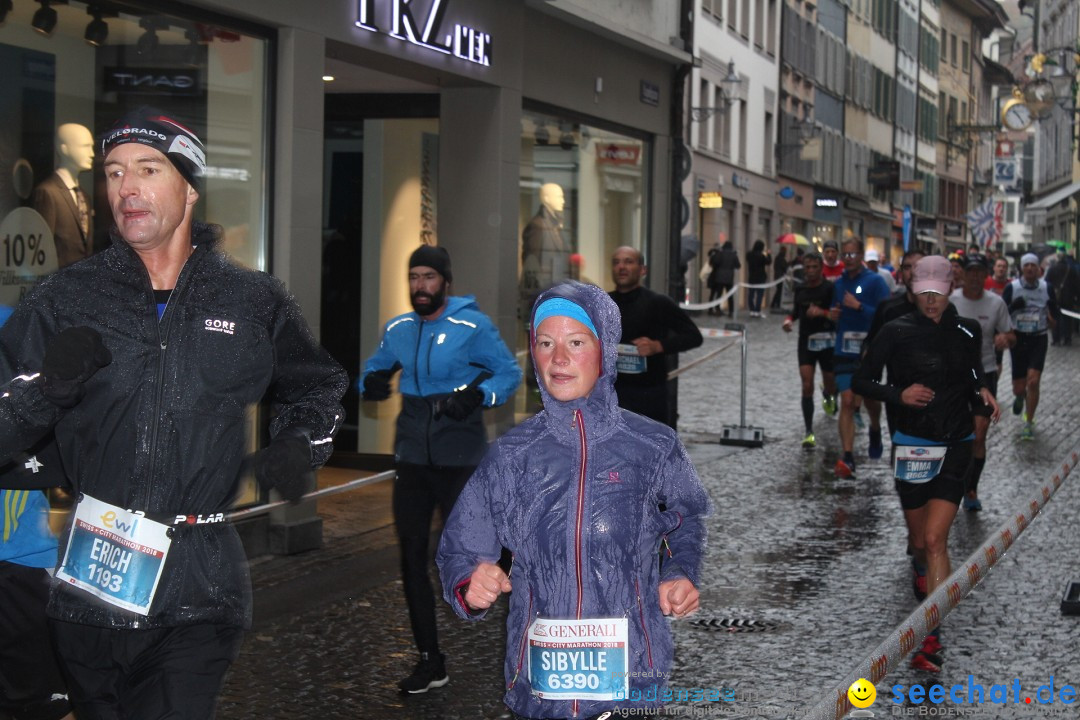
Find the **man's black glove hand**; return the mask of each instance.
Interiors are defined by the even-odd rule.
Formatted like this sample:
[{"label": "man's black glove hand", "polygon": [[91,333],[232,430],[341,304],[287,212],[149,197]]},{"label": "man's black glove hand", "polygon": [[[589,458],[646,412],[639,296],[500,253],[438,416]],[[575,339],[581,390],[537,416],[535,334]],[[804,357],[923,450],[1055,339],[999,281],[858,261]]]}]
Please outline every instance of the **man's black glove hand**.
[{"label": "man's black glove hand", "polygon": [[380,401],[389,398],[390,394],[390,382],[393,375],[393,370],[380,370],[371,373],[365,378],[362,396],[364,400],[375,401]]},{"label": "man's black glove hand", "polygon": [[47,342],[43,363],[43,395],[59,407],[70,408],[77,404],[85,393],[84,383],[99,369],[111,363],[112,355],[104,345],[100,334],[90,327],[80,326],[65,329]]},{"label": "man's black glove hand", "polygon": [[257,481],[264,490],[276,489],[283,499],[295,503],[315,486],[315,472],[311,464],[310,444],[307,438],[300,434],[286,431],[276,437],[268,446],[253,455],[254,474]]},{"label": "man's black glove hand", "polygon": [[460,421],[466,419],[483,401],[483,392],[476,388],[466,388],[451,394],[436,405],[435,419],[438,419],[442,414],[454,420]]},{"label": "man's black glove hand", "polygon": [[1026,302],[1024,297],[1020,296],[1015,298],[1012,302],[1009,307],[1010,312],[1022,310],[1026,307]]}]

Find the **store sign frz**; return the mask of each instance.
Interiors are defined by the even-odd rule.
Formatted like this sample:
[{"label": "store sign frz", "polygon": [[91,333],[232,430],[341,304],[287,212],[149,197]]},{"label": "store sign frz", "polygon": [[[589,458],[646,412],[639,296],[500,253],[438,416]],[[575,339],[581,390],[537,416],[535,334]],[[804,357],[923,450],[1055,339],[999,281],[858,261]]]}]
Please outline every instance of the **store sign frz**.
[{"label": "store sign frz", "polygon": [[459,23],[454,23],[452,31],[446,32],[442,31],[448,7],[452,4],[452,0],[429,0],[425,14],[421,4],[415,0],[357,0],[357,18],[354,25],[364,30],[384,34],[410,44],[487,67],[491,66],[491,38],[489,34],[475,28]]}]

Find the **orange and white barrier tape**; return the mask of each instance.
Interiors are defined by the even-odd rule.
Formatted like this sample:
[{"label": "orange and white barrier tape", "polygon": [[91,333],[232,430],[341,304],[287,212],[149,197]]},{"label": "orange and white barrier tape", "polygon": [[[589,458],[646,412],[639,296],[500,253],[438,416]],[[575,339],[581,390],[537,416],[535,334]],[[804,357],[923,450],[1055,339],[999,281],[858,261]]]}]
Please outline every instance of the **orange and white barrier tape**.
[{"label": "orange and white barrier tape", "polygon": [[1080,448],[1074,448],[1054,473],[1031,495],[1026,503],[932,593],[879,645],[804,715],[805,720],[839,720],[853,708],[848,697],[848,688],[862,677],[876,684],[901,662],[931,630],[939,625],[942,621],[983,578],[1034,519],[1080,461]]}]

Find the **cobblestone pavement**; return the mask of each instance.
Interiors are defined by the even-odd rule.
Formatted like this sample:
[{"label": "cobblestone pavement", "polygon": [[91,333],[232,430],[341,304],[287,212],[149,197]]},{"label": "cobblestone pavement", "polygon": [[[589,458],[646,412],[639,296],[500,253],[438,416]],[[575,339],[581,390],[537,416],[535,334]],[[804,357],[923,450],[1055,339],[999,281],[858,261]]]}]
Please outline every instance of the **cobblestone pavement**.
[{"label": "cobblestone pavement", "polygon": [[[717,442],[724,425],[739,423],[739,355],[736,347],[684,374],[680,382],[680,431],[714,503],[701,608],[694,621],[673,622],[677,649],[673,687],[732,688],[735,701],[671,707],[670,714],[723,717],[794,718],[818,701],[914,609],[903,522],[887,464],[865,460],[866,434],[857,439],[858,480],[841,480],[831,476],[838,446],[835,423],[818,411],[815,426],[820,446],[809,453],[799,446],[802,433],[794,338],[783,334],[774,316],[749,324],[747,424],[765,429],[762,448],[728,447]],[[220,718],[360,718],[473,719],[510,717],[500,701],[504,608],[478,625],[462,622],[440,606],[440,628],[452,681],[445,688],[412,698],[396,694],[395,684],[415,662],[385,505],[389,494],[385,484],[345,507],[324,502],[328,541],[324,549],[300,556],[253,562],[257,620],[227,681],[219,713]],[[1064,716],[1076,712],[1065,705],[893,705],[892,685],[943,683],[1011,684],[1018,678],[1027,698],[1042,684],[1080,686],[1079,618],[1062,616],[1058,608],[1067,580],[1080,580],[1076,525],[1080,518],[1080,474],[1074,473],[991,573],[943,623],[946,665],[939,677],[920,674],[902,665],[879,683],[876,716],[949,714],[985,718]],[[1019,420],[1007,413],[989,435],[989,461],[979,488],[985,511],[959,514],[950,537],[950,553],[956,566],[1009,518],[1080,440],[1080,348],[1050,348],[1035,442],[1019,441]],[[683,361],[699,357],[727,340],[709,340]],[[731,632],[720,629],[737,621],[757,631]],[[273,601],[282,593],[293,595],[292,604]],[[1007,381],[999,396],[1010,401]],[[702,326],[718,324],[702,316]]]}]

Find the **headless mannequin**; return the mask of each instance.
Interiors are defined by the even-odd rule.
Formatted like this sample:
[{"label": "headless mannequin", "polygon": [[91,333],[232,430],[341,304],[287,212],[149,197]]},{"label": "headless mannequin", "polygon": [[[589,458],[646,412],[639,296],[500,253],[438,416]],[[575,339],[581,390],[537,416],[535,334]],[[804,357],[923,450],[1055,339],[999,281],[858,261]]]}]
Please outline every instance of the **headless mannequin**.
[{"label": "headless mannequin", "polygon": [[92,251],[92,230],[89,201],[84,194],[81,199],[84,206],[80,209],[80,197],[71,189],[78,187],[78,174],[92,169],[94,154],[94,140],[90,131],[84,126],[73,123],[66,123],[58,127],[55,139],[57,166],[55,172],[34,189],[33,206],[42,216],[53,233],[56,250],[58,268],[64,267],[89,256]]}]

